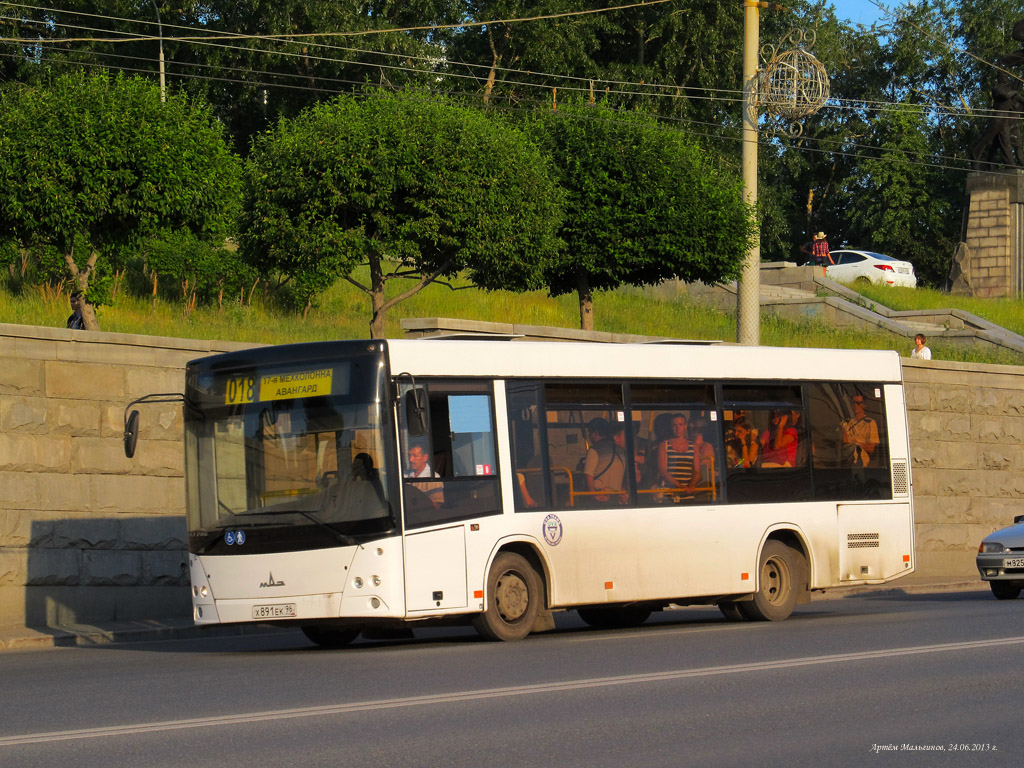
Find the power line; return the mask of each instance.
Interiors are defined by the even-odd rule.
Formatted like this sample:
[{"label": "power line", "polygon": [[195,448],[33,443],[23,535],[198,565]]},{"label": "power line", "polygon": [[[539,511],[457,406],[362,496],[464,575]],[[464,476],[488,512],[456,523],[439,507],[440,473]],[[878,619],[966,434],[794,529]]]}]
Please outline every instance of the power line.
[{"label": "power line", "polygon": [[963,54],[1014,79],[1024,83],[1024,78],[963,48],[958,47],[947,41],[939,38],[921,27],[907,17],[891,10],[876,0],[868,0],[874,5],[897,21],[907,24],[920,32],[935,42],[945,46],[952,52]]},{"label": "power line", "polygon": [[[543,76],[602,84],[611,82],[616,84],[647,88],[660,88],[676,90],[676,95],[652,93],[648,90],[605,90],[608,95],[665,98],[680,98],[682,90],[699,90],[713,94],[707,97],[687,93],[685,98],[718,101],[728,104],[741,100],[731,96],[738,91],[721,89],[703,88],[617,81],[595,80],[575,76],[547,74]],[[1000,114],[998,110],[967,112],[957,112],[949,108],[936,105],[910,105],[894,102],[875,102],[838,99],[831,106],[837,109],[864,109],[877,111],[908,110],[918,111],[933,110],[942,115],[975,119],[981,114]],[[238,50],[340,64],[350,64],[357,67],[372,67],[411,72],[415,74],[428,74],[431,70],[412,67],[402,67],[378,63],[338,59],[279,51],[275,52],[264,49],[220,44],[196,40],[198,44]],[[216,71],[253,74],[275,78],[297,78],[349,85],[366,86],[366,81],[359,81],[315,75],[248,69],[220,64],[183,62],[172,62],[175,66],[202,67]],[[220,82],[232,82],[259,87],[289,87],[284,84],[248,81],[208,76],[208,78]],[[496,81],[500,84],[530,88],[548,88],[548,85],[503,79]],[[143,21],[75,12],[68,12],[77,15],[95,17],[125,22],[151,25],[155,22]],[[372,50],[341,48],[376,55],[387,55],[411,58],[404,54],[389,54]],[[439,76],[461,78],[474,78],[454,72],[434,70]],[[205,79],[203,75],[171,72],[173,76],[200,80]],[[445,65],[458,65],[491,69],[487,66],[444,60]],[[584,94],[589,88],[566,86],[563,90]],[[522,70],[499,68],[505,71],[528,75],[543,74]],[[13,6],[57,12],[62,11],[35,6],[8,4]],[[37,47],[42,45],[41,41],[31,41],[18,37],[19,42]],[[79,29],[93,29],[79,25],[61,24],[59,26]],[[321,91],[328,89],[299,86],[299,90]],[[154,40],[159,38],[139,36],[132,38],[137,41]],[[90,55],[105,56],[118,56],[92,51]],[[138,57],[125,57],[130,60],[147,61]],[[52,42],[67,43],[68,39],[59,39]],[[314,44],[318,47],[335,48],[340,47]],[[134,72],[148,72],[144,70],[125,69]],[[428,57],[411,57],[432,60]],[[164,25],[185,29],[192,28]],[[265,39],[275,39],[270,35]]]},{"label": "power line", "polygon": [[[466,62],[435,56],[418,56],[414,54],[389,52],[320,43],[306,43],[306,45],[331,50],[372,54],[377,56],[426,61],[434,65],[441,63],[446,67],[442,70],[433,70],[447,76],[465,79],[478,79],[472,75],[465,75],[452,71],[451,67],[463,67],[523,75],[531,77],[554,78],[585,83],[590,85],[631,86],[680,92],[685,91],[707,91],[714,93],[734,94],[737,102],[742,100],[742,89],[717,89],[700,86],[690,86],[639,82],[552,73],[534,70],[527,70]],[[326,61],[417,72],[425,70],[407,67],[324,57],[310,56],[306,53],[295,53],[243,46],[234,46],[208,41],[212,39],[246,39],[250,37],[239,33],[218,33],[218,37],[212,38],[168,37],[158,38],[132,33],[125,33],[134,35],[130,38],[137,42],[160,40],[170,41],[181,40],[212,47],[320,61]],[[36,10],[153,26],[156,22],[19,4],[8,3],[8,5]],[[107,30],[75,24],[48,22],[44,25],[94,32],[102,32]],[[519,84],[532,87],[549,87],[544,85],[512,80],[497,80],[504,84]],[[260,38],[272,42],[292,43],[282,36],[273,35]],[[192,27],[164,23],[162,27],[194,31]],[[59,38],[60,43],[74,42],[77,38]],[[16,38],[21,42],[33,43],[22,38]],[[10,21],[18,20],[11,17],[3,17]],[[578,90],[589,90],[589,86]]]},{"label": "power line", "polygon": [[[590,91],[593,85],[613,85],[641,87],[646,90],[607,90],[610,94],[628,96],[654,96],[662,98],[673,94],[652,94],[648,89],[664,89],[682,97],[684,91],[697,91],[714,94],[708,97],[686,93],[686,98],[739,103],[741,90],[601,79],[489,66],[439,58],[312,43],[316,47],[338,50],[353,51],[375,55],[424,60],[432,64],[443,63],[446,68],[430,70],[444,76],[462,79],[477,79],[471,75],[464,75],[449,69],[455,66],[501,71],[534,77],[547,77],[588,83],[590,87],[563,86],[563,89],[581,93]],[[232,46],[195,39],[194,43],[228,49],[341,64],[424,74],[425,69],[326,57],[310,56],[306,53],[294,53],[241,46]],[[932,109],[942,116],[975,118],[979,115],[992,116],[1007,113],[996,110],[979,110],[957,111],[942,105],[920,105],[912,107],[900,102],[836,99],[830,106],[856,109],[855,104],[864,104],[869,109],[897,108]],[[44,11],[153,26],[156,22],[50,8],[25,4],[6,3],[11,6]],[[502,79],[494,81],[503,85],[539,88],[547,88],[549,85],[513,80]],[[91,31],[106,31],[80,25],[59,24],[56,26]],[[280,36],[264,36],[269,41],[289,42]],[[169,24],[164,27],[194,31],[191,27]],[[247,38],[239,33],[225,33],[229,39]],[[143,41],[161,39],[137,35],[131,39]],[[288,76],[282,73],[262,72],[274,76]],[[887,13],[893,13],[879,5]],[[68,42],[68,37],[60,42]],[[179,38],[162,38],[170,40]]]},{"label": "power line", "polygon": [[[283,34],[263,35],[235,33],[212,35],[172,37],[150,37],[133,35],[129,37],[105,38],[66,38],[63,42],[86,43],[117,43],[148,40],[153,41],[157,40],[187,42],[202,40],[239,39],[291,41],[317,37],[351,37],[423,31],[429,32],[450,29],[459,29],[492,25],[503,25],[598,14],[629,9],[642,6],[646,7],[668,3],[675,0],[643,0],[635,3],[605,8],[582,10],[515,18],[499,19],[484,21],[467,21],[451,24],[413,26],[401,28],[376,29],[339,32],[287,33]],[[19,42],[18,38],[0,38],[0,42]]]}]

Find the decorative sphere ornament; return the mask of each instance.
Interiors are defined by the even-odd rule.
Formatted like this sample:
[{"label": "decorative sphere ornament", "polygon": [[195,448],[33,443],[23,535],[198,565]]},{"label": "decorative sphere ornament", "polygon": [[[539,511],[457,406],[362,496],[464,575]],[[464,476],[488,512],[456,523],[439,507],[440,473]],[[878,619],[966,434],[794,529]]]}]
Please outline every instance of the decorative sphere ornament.
[{"label": "decorative sphere ornament", "polygon": [[797,119],[808,116],[818,111],[828,101],[830,90],[829,79],[824,66],[812,53],[800,48],[775,54],[761,71],[758,84],[758,94],[759,104],[765,111],[787,119]]}]

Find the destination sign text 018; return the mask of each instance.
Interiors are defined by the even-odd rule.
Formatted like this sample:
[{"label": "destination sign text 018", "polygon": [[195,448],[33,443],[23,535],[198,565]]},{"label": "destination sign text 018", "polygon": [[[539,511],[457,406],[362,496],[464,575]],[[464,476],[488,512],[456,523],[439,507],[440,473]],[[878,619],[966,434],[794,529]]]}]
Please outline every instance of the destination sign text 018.
[{"label": "destination sign text 018", "polygon": [[272,374],[259,377],[251,376],[240,376],[227,379],[225,390],[225,404],[233,405],[264,401],[280,400],[330,395],[332,390],[333,369],[321,369]]}]

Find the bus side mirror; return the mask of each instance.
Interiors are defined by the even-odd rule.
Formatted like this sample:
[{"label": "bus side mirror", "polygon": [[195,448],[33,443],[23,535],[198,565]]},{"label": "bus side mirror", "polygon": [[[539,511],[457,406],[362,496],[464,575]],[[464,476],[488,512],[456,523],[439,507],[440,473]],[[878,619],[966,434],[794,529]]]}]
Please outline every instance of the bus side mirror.
[{"label": "bus side mirror", "polygon": [[202,418],[202,412],[187,401],[182,393],[155,393],[146,395],[127,404],[124,413],[124,431],[123,436],[125,456],[130,459],[134,457],[139,431],[139,412],[135,410],[130,411],[132,406],[143,403],[157,403],[180,402],[184,403],[185,408]]},{"label": "bus side mirror", "polygon": [[124,449],[126,457],[130,459],[134,456],[138,437],[139,425],[139,411],[133,410],[127,416],[125,420],[125,425],[123,438],[124,442]]},{"label": "bus side mirror", "polygon": [[427,434],[426,399],[425,389],[414,387],[405,392],[405,417],[408,437],[421,437]]}]

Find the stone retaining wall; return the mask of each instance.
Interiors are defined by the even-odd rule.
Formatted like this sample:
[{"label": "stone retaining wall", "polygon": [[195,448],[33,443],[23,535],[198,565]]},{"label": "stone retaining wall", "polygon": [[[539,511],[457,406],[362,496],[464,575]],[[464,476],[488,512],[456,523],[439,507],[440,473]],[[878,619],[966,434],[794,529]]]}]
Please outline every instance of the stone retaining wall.
[{"label": "stone retaining wall", "polygon": [[130,461],[123,454],[123,419],[126,403],[147,393],[183,391],[183,365],[190,359],[251,345],[64,330],[0,324],[0,625],[23,624],[42,626],[191,614],[186,573],[181,406],[172,403],[140,407],[145,448]]},{"label": "stone retaining wall", "polygon": [[979,580],[973,561],[982,537],[1011,523],[1015,515],[1024,513],[1024,406],[1024,367],[905,360],[903,366],[910,430],[918,564],[917,572],[909,578],[911,582],[935,583]]},{"label": "stone retaining wall", "polygon": [[[249,345],[0,325],[0,625],[25,624],[33,626],[190,616],[186,573],[181,408],[176,403],[142,406],[142,442],[134,460],[125,459],[122,449],[123,415],[127,402],[148,393],[182,391],[184,364],[190,359]],[[905,583],[951,583],[977,580],[972,560],[979,540],[1023,511],[1024,473],[1024,368],[907,360],[904,366],[913,454],[914,495],[917,506],[918,571]]]}]

